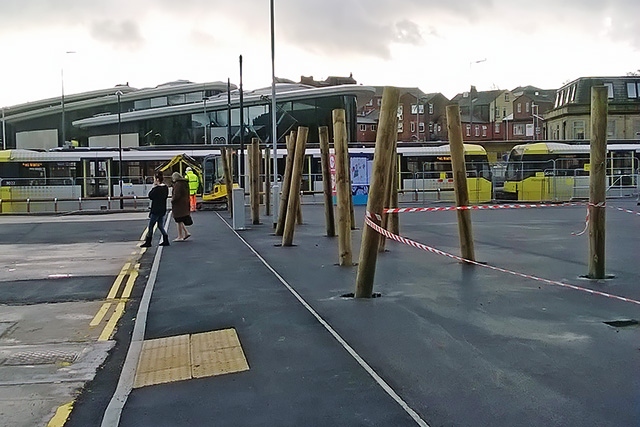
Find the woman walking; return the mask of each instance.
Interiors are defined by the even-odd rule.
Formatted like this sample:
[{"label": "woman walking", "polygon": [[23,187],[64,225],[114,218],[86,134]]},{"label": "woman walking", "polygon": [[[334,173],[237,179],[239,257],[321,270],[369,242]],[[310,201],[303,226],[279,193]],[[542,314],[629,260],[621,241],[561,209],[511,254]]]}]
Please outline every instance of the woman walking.
[{"label": "woman walking", "polygon": [[193,223],[190,214],[190,198],[188,181],[178,172],[172,173],[173,189],[171,201],[172,205],[172,215],[177,227],[178,237],[173,241],[183,241],[188,239],[192,235],[186,230],[186,225],[190,225]]},{"label": "woman walking", "polygon": [[151,206],[149,216],[149,223],[145,241],[140,247],[151,247],[151,243],[153,235],[154,227],[156,224],[162,235],[163,239],[159,246],[170,246],[168,235],[164,228],[164,219],[167,209],[168,187],[164,183],[163,171],[158,171],[155,176],[154,184],[148,195],[148,196],[151,201]]}]

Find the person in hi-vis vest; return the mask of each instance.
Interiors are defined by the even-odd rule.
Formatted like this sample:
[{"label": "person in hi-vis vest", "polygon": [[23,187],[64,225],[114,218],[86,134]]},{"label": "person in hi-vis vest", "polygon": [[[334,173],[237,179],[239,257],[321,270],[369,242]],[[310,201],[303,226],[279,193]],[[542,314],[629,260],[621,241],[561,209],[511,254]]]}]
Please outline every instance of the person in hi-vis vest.
[{"label": "person in hi-vis vest", "polygon": [[191,167],[187,167],[186,170],[185,177],[188,181],[189,185],[190,203],[190,208],[191,212],[196,212],[196,195],[199,185],[199,180],[197,175],[193,172]]}]

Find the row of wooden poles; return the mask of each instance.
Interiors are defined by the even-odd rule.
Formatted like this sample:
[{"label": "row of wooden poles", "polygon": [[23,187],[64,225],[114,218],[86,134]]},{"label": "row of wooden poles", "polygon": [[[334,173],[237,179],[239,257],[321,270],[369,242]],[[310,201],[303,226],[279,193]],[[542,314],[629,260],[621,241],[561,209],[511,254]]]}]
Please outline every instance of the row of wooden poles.
[{"label": "row of wooden poles", "polygon": [[[397,214],[384,215],[384,209],[398,207],[397,140],[399,89],[386,86],[383,91],[367,205],[367,216],[392,234],[399,235],[399,220]],[[592,88],[591,133],[591,160],[589,218],[589,278],[602,280],[605,276],[605,212],[606,172],[605,168],[606,150],[607,89],[603,86]],[[352,256],[351,233],[356,227],[351,189],[345,110],[338,109],[333,111],[335,178],[337,205],[338,265],[353,266]],[[293,246],[295,225],[303,223],[300,202],[300,191],[308,132],[308,128],[300,127],[286,136],[287,154],[275,234],[282,237],[282,246]],[[469,206],[469,195],[467,186],[463,139],[459,107],[450,104],[446,109],[456,204],[457,208]],[[373,286],[378,253],[385,250],[385,237],[369,226],[363,226],[355,290],[355,298],[370,298],[373,294]],[[336,233],[330,169],[330,145],[328,127],[319,127],[326,230],[327,237],[335,237]],[[261,150],[258,139],[254,139],[248,150],[249,164],[250,200],[252,223],[259,224]],[[476,262],[470,209],[457,209],[457,216],[461,258]],[[222,153],[225,178],[228,189],[232,189],[230,151],[223,149]],[[269,216],[269,174],[266,167],[265,204]],[[269,150],[265,150],[266,165],[269,165]]]}]

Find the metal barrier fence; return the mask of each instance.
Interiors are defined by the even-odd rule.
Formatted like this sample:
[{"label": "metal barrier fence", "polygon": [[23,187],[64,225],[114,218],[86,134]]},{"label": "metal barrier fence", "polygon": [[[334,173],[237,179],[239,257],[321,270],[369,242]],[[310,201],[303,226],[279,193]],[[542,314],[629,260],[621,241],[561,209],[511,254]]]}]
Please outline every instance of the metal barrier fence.
[{"label": "metal barrier fence", "polygon": [[[516,182],[517,199],[523,201],[546,201],[561,202],[589,198],[589,185],[590,180],[589,171],[582,168],[558,168],[558,164],[562,165],[567,163],[567,159],[562,159],[557,162],[553,160],[542,162],[520,162],[512,164],[505,177],[507,181]],[[617,168],[607,168],[606,185],[606,197],[611,198],[637,197],[640,192],[640,170],[634,170],[629,167],[621,166]]]}]

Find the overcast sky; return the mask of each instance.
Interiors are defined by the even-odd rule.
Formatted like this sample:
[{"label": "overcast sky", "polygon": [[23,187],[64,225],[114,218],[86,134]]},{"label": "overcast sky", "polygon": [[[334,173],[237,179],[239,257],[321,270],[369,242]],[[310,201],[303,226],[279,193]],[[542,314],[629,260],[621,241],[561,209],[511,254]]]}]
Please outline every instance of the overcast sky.
[{"label": "overcast sky", "polygon": [[[418,87],[425,92],[441,92],[449,98],[475,84],[479,90],[512,89],[523,84],[552,90],[577,77],[625,75],[640,69],[640,0],[631,0],[313,0],[275,0],[276,76],[298,81],[302,74],[320,80],[333,76],[353,76],[360,84]],[[66,94],[102,89],[125,83],[137,88],[148,87],[175,80],[239,82],[238,55],[243,54],[243,81],[246,91],[271,85],[271,65],[269,0],[0,0],[0,48],[3,60],[0,84],[0,107],[61,95],[63,79]]]}]

